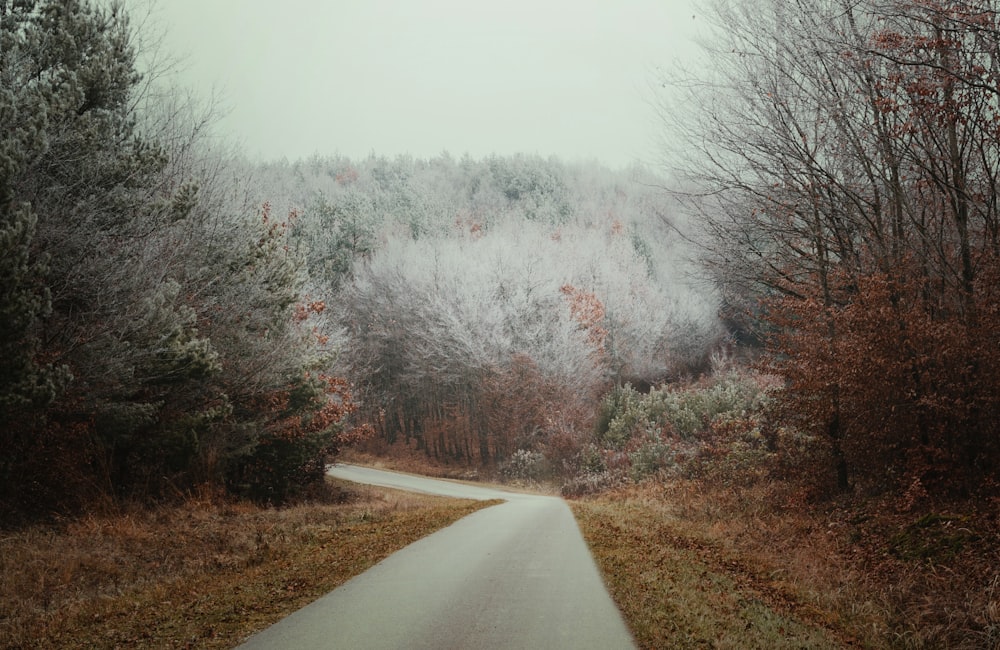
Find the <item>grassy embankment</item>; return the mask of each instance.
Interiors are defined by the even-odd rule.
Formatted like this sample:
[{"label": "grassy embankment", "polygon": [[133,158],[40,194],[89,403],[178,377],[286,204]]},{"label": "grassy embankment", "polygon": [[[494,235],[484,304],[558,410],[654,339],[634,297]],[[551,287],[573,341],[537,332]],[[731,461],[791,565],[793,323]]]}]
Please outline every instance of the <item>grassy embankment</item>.
[{"label": "grassy embankment", "polygon": [[339,488],[339,500],[274,509],[204,499],[183,505],[89,517],[2,534],[0,547],[0,648],[55,648],[172,647],[229,648],[327,592],[402,547],[492,502],[465,501],[372,488]]},{"label": "grassy embankment", "polygon": [[829,504],[821,508],[782,507],[772,490],[762,486],[740,489],[713,487],[697,481],[651,483],[573,502],[572,507],[611,592],[643,648],[816,648],[839,647],[898,648],[1000,648],[1000,519],[966,502],[963,513],[897,512],[878,502]]}]

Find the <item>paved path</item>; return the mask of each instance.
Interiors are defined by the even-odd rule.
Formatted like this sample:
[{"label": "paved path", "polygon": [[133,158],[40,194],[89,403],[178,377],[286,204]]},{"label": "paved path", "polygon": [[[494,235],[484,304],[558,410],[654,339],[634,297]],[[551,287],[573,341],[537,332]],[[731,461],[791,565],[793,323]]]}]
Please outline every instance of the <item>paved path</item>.
[{"label": "paved path", "polygon": [[592,649],[608,650],[636,647],[621,616],[608,595],[568,506],[560,498],[523,494],[339,464],[329,473],[351,481],[456,497],[478,499],[506,498],[506,503],[483,509],[405,548],[306,607],[247,640],[241,649],[330,648],[349,650],[380,649]]}]

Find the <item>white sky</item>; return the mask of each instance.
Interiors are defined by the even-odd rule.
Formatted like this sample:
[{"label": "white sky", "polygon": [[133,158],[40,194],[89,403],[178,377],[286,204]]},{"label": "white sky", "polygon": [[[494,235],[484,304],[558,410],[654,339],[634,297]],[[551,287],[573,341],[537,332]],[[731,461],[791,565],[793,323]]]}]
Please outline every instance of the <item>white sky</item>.
[{"label": "white sky", "polygon": [[692,46],[690,34],[696,21],[687,0],[214,0],[161,0],[156,10],[169,52],[185,59],[180,81],[200,93],[220,90],[229,112],[219,127],[243,146],[249,155],[270,159],[342,154],[357,158],[373,153],[391,156],[404,153],[427,159],[446,150],[455,156],[524,153],[558,156],[568,161],[596,159],[613,167],[655,158],[658,126],[650,100],[654,66],[668,66]]}]

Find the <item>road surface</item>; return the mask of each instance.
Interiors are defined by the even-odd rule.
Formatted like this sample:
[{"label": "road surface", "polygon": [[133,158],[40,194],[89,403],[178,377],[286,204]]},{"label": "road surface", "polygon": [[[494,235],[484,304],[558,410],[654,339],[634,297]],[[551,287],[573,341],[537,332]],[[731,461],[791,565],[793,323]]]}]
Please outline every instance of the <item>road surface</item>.
[{"label": "road surface", "polygon": [[325,648],[349,650],[380,649],[521,649],[526,650],[635,648],[632,638],[607,592],[568,506],[560,498],[523,494],[340,464],[329,471],[332,475],[352,481],[461,498],[507,500],[503,504],[483,509],[405,548],[316,601],[249,639],[240,649]]}]

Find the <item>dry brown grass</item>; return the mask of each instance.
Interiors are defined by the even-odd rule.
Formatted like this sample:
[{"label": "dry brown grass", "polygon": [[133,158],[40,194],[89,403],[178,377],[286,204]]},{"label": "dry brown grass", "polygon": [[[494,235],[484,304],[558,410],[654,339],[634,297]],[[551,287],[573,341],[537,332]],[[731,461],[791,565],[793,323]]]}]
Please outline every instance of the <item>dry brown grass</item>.
[{"label": "dry brown grass", "polygon": [[812,507],[782,505],[789,495],[778,494],[773,486],[729,488],[679,480],[663,484],[651,484],[573,503],[574,511],[611,590],[644,647],[773,647],[1000,648],[1000,540],[996,537],[995,515],[940,517],[890,511],[885,504],[857,503]]},{"label": "dry brown grass", "polygon": [[727,550],[717,537],[724,530],[691,531],[686,522],[673,516],[669,507],[648,489],[633,489],[572,504],[580,526],[614,597],[642,648],[829,648],[843,645],[835,631],[828,628],[819,612],[809,610],[782,585],[779,575],[762,580],[769,570]]},{"label": "dry brown grass", "polygon": [[205,500],[179,506],[88,517],[52,527],[38,527],[4,534],[0,543],[0,648],[231,647],[349,579],[398,549],[491,502],[462,501],[367,487],[353,489],[347,502],[314,504],[275,509]]}]

